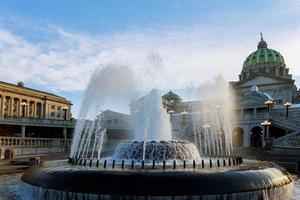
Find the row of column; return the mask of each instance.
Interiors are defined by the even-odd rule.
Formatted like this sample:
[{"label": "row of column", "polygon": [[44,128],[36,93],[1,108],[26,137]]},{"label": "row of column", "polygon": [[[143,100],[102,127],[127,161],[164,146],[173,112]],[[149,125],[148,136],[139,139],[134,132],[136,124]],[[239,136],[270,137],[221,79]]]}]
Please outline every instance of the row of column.
[{"label": "row of column", "polygon": [[[261,67],[262,69],[261,71],[259,68],[255,68],[253,71],[253,69],[243,70],[242,74],[240,75],[240,79],[243,80],[248,78],[253,74],[261,72],[264,73],[268,73],[266,74],[270,73],[270,69],[272,68],[266,67]],[[279,77],[283,77],[281,76],[285,77],[287,76],[289,72],[288,69],[287,69],[283,67],[276,67],[274,72],[273,75]]]},{"label": "row of column", "polygon": [[[6,116],[31,117],[42,117],[43,115],[43,104],[39,102],[29,101],[28,103],[28,101],[24,99],[20,100],[20,99],[9,97],[8,99],[7,96],[2,96],[0,99],[0,114],[1,116],[8,115]],[[38,104],[40,104],[40,106],[39,113],[37,113]],[[28,104],[27,105],[23,105],[20,103],[24,102]],[[39,116],[36,115],[39,114]]]}]

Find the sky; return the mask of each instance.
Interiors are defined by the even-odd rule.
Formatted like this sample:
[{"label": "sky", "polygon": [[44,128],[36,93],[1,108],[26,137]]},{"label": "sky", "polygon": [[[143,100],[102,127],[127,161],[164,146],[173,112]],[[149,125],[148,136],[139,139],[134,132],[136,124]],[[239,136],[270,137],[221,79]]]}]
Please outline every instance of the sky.
[{"label": "sky", "polygon": [[81,0],[43,0],[0,0],[0,80],[15,83],[22,81],[29,87],[55,93],[64,96],[73,102],[73,114],[77,117],[85,90],[92,74],[98,67],[112,65],[128,66],[134,70],[140,72],[139,76],[151,76],[151,84],[147,86],[147,81],[141,83],[141,90],[146,90],[150,87],[159,86],[163,91],[174,90],[189,100],[188,94],[180,93],[182,89],[200,85],[211,80],[220,75],[229,81],[236,81],[241,70],[244,59],[252,52],[256,50],[259,39],[259,32],[263,32],[265,39],[270,47],[282,53],[298,87],[300,86],[300,68],[299,64],[300,40],[300,0],[254,0],[250,1],[232,0],[213,0],[209,1],[193,0],[91,0],[87,1]]}]

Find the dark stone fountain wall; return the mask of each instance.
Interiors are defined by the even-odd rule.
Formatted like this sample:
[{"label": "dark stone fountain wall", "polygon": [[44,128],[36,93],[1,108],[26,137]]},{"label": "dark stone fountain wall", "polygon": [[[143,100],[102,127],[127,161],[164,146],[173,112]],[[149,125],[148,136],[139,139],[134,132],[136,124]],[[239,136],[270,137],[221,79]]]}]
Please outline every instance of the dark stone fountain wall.
[{"label": "dark stone fountain wall", "polygon": [[142,170],[138,171],[134,170],[90,170],[74,169],[70,168],[64,169],[60,167],[53,168],[32,168],[25,172],[21,180],[30,185],[50,190],[63,191],[73,193],[83,193],[113,196],[123,197],[150,196],[148,197],[163,196],[197,196],[202,197],[210,195],[216,195],[220,197],[215,199],[222,199],[226,196],[228,197],[233,194],[240,194],[235,196],[240,196],[244,193],[255,193],[259,196],[277,189],[281,192],[277,195],[284,193],[281,189],[287,186],[293,182],[293,178],[283,170],[274,167],[263,169],[256,169],[237,171],[213,172],[209,173],[198,171],[168,171]]}]

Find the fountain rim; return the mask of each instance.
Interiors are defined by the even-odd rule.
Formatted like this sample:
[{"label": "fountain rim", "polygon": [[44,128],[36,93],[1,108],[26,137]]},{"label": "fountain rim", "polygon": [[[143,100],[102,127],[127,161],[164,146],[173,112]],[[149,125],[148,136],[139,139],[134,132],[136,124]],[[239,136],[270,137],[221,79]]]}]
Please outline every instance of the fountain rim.
[{"label": "fountain rim", "polygon": [[[263,169],[256,169],[219,172],[203,172],[199,170],[189,171],[179,170],[181,171],[164,171],[142,170],[101,170],[83,169],[79,170],[69,169],[60,169],[41,167],[32,167],[23,174],[22,181],[28,184],[44,188],[63,191],[94,194],[121,195],[137,196],[141,195],[158,196],[162,196],[203,195],[217,195],[248,192],[276,188],[293,182],[294,178],[287,172],[280,168],[274,167],[270,167]],[[265,169],[274,170],[281,174],[280,182],[277,181],[278,177],[271,178]],[[220,183],[226,183],[221,186]],[[255,181],[255,185],[251,184]]]}]

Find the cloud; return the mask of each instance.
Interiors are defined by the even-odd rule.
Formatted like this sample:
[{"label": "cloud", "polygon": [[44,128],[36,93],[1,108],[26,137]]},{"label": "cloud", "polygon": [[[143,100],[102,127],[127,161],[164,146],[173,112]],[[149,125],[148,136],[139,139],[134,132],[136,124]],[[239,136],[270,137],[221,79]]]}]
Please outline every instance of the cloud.
[{"label": "cloud", "polygon": [[[248,54],[255,50],[258,40],[258,32],[249,25],[240,25],[235,28],[228,28],[224,26],[217,27],[208,25],[198,25],[160,29],[132,29],[131,31],[115,33],[109,35],[80,33],[63,29],[54,25],[46,25],[35,34],[45,35],[45,39],[37,40],[32,40],[25,36],[17,33],[4,26],[0,27],[0,80],[12,82],[22,81],[40,85],[51,90],[76,91],[85,89],[92,73],[99,65],[119,64],[130,67],[137,77],[140,89],[155,87],[165,89],[184,88],[191,84],[198,85],[214,78],[219,73],[228,80],[236,80],[241,69],[244,60]],[[278,28],[265,32],[265,38],[271,47],[281,52],[284,56],[291,72],[300,75],[297,52],[300,48],[300,28],[291,30]]]}]

